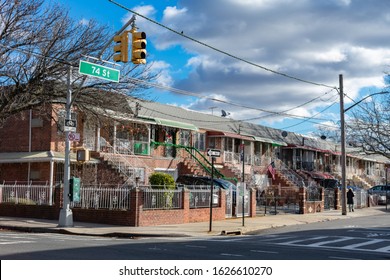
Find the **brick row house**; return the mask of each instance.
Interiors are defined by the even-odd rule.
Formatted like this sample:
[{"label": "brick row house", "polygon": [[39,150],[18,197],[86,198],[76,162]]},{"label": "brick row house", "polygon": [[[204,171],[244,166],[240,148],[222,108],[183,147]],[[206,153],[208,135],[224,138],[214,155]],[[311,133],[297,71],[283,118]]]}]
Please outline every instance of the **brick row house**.
[{"label": "brick row house", "polygon": [[[277,173],[292,172],[306,184],[310,181],[326,178],[341,178],[340,145],[325,140],[279,130],[229,118],[187,110],[183,108],[134,98],[121,96],[122,108],[94,108],[94,114],[90,114],[88,110],[77,110],[77,102],[71,117],[77,121],[77,129],[80,139],[72,139],[71,146],[71,176],[80,177],[83,185],[123,186],[148,185],[148,178],[150,174],[157,171],[171,174],[176,178],[182,174],[210,175],[210,164],[206,153],[209,148],[221,150],[221,156],[216,159],[215,165],[218,175],[236,182],[241,181],[243,170],[245,175],[244,179],[249,185],[261,189],[273,183],[267,167],[274,161]],[[37,110],[30,110],[9,118],[0,130],[0,182],[8,182],[12,181],[46,183],[54,186],[63,181],[65,139],[64,126],[65,111],[61,105],[47,105]],[[385,159],[361,154],[350,147],[347,151],[347,178],[351,183],[358,184],[367,188],[384,180]],[[76,161],[77,150],[88,150],[91,158],[87,161]]]}]

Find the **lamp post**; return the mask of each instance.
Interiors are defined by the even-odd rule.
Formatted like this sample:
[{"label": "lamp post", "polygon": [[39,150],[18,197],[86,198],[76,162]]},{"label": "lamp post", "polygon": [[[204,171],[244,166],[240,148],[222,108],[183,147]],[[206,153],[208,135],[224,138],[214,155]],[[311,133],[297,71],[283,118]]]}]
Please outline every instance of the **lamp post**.
[{"label": "lamp post", "polygon": [[[346,140],[345,131],[345,121],[344,116],[346,112],[366,99],[372,96],[381,94],[385,94],[389,93],[388,91],[384,91],[371,94],[356,102],[348,108],[344,109],[344,104],[343,81],[343,75],[341,74],[339,75],[340,103],[340,111],[341,133],[341,149],[342,181],[342,215],[347,215],[346,204],[346,151],[345,144]],[[386,173],[387,175],[387,171],[386,169]]]}]

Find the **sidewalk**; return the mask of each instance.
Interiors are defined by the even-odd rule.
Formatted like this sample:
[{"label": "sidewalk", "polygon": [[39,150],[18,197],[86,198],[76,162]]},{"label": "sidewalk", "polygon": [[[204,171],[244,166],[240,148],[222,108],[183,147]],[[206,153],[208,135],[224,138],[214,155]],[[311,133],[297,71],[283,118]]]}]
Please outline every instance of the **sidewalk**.
[{"label": "sidewalk", "polygon": [[[47,220],[26,218],[6,217],[0,217],[0,229],[5,229],[29,232],[34,232],[41,233],[45,232],[67,234],[97,236],[107,236],[128,238],[145,237],[199,237],[236,234],[245,234],[250,232],[272,228],[326,221],[341,219],[348,219],[358,217],[376,215],[386,213],[385,207],[371,207],[373,208],[356,209],[355,212],[348,212],[347,215],[342,215],[340,210],[334,210],[311,214],[300,215],[298,214],[285,214],[258,216],[253,218],[245,217],[244,222],[244,226],[242,226],[242,218],[229,219],[222,221],[212,221],[212,231],[209,232],[210,222],[154,226],[148,227],[134,227],[87,223],[78,222],[74,222],[73,227],[58,227],[58,220]],[[390,216],[390,209],[388,212]]]}]

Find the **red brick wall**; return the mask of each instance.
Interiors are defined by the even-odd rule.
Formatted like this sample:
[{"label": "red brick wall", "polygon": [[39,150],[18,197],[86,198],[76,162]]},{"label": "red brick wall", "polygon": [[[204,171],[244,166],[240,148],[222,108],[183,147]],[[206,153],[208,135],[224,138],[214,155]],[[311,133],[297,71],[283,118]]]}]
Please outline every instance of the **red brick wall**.
[{"label": "red brick wall", "polygon": [[[209,221],[210,217],[209,208],[189,209],[189,192],[184,190],[183,201],[183,209],[163,210],[142,210],[142,191],[138,190],[133,190],[130,196],[130,210],[87,209],[75,208],[72,209],[73,217],[73,221],[129,226],[151,226],[167,224],[178,224]],[[53,206],[14,205],[10,204],[0,203],[0,216],[25,217],[56,220],[59,219],[59,213],[62,206],[62,188],[55,188],[55,201]],[[213,220],[225,220],[225,194],[221,189],[220,198],[220,207],[213,207]],[[252,200],[256,198],[252,195]],[[254,211],[253,217],[257,213]]]},{"label": "red brick wall", "polygon": [[[7,164],[0,164],[0,183],[4,181],[10,182],[11,181],[17,181],[21,183],[25,183],[29,180],[28,173],[28,163],[15,163],[11,164],[5,163]],[[30,181],[44,182],[49,181],[50,175],[50,163],[43,163],[35,162],[30,164],[30,169],[32,173],[35,173],[39,176],[36,178],[31,178],[30,176]]]},{"label": "red brick wall", "polygon": [[[0,128],[0,152],[29,152],[30,112],[27,111],[22,113],[12,116],[5,122],[4,126]],[[40,112],[32,111],[32,118],[42,120],[42,127],[31,127],[31,151],[45,151],[50,150],[52,127],[51,121],[47,116],[43,116]],[[48,108],[46,111],[49,112]]]}]

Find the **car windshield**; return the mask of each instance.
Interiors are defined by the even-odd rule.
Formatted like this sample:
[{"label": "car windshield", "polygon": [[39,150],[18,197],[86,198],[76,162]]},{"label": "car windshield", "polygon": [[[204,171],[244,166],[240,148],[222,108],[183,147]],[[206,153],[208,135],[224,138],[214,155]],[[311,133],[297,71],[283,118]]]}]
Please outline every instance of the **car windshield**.
[{"label": "car windshield", "polygon": [[229,189],[230,188],[234,189],[237,187],[234,184],[229,181],[222,179],[213,179],[217,182],[225,189]]}]

